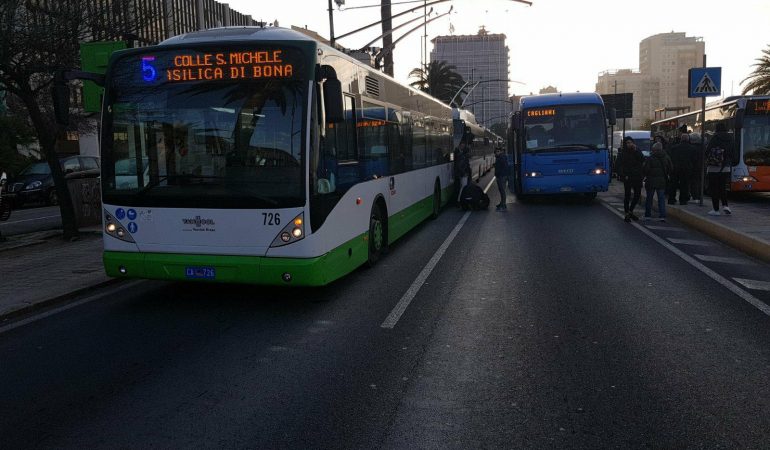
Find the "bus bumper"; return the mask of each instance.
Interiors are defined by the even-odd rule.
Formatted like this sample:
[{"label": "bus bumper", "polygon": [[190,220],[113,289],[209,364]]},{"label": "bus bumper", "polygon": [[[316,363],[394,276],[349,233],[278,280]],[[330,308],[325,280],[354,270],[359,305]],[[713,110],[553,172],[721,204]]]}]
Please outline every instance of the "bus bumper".
[{"label": "bus bumper", "polygon": [[564,176],[554,177],[545,176],[541,177],[525,178],[522,191],[526,194],[558,194],[581,193],[604,192],[608,190],[608,176],[601,176],[582,175],[565,177]]},{"label": "bus bumper", "polygon": [[105,251],[102,256],[107,275],[116,278],[131,278],[182,281],[233,283],[284,286],[323,286],[347,274],[365,262],[368,256],[366,241],[362,238],[357,238],[319,257],[307,258],[283,258],[251,256],[204,255],[153,253],[144,253]]}]

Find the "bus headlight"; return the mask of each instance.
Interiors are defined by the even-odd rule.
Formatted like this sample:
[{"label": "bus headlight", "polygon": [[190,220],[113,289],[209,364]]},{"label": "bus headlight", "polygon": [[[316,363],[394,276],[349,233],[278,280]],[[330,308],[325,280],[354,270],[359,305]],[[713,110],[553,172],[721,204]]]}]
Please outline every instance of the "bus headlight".
[{"label": "bus headlight", "polygon": [[270,246],[272,248],[287,245],[298,241],[304,238],[304,213],[300,213],[281,230],[275,238]]},{"label": "bus headlight", "polygon": [[112,215],[105,211],[104,210],[104,215],[105,223],[104,230],[107,234],[112,237],[126,242],[135,243],[135,241],[130,233],[125,229],[120,222],[115,219]]},{"label": "bus headlight", "polygon": [[751,176],[745,176],[741,178],[742,183],[743,182],[756,182],[758,181],[755,177]]},{"label": "bus headlight", "polygon": [[607,173],[605,169],[601,167],[597,167],[591,171],[590,174],[593,175],[602,175]]},{"label": "bus headlight", "polygon": [[525,171],[524,176],[528,178],[542,177],[542,172],[532,171],[530,172],[526,172]]}]

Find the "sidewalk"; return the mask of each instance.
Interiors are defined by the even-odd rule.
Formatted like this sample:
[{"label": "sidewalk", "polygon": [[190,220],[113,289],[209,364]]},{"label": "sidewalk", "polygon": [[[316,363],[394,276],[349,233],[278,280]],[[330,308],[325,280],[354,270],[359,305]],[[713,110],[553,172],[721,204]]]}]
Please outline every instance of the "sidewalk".
[{"label": "sidewalk", "polygon": [[[729,201],[733,215],[710,216],[706,213],[712,209],[710,197],[704,196],[703,206],[699,206],[697,201],[692,201],[685,205],[667,205],[667,216],[678,220],[684,224],[745,253],[770,263],[770,202],[747,202]],[[623,183],[613,179],[608,192],[599,193],[599,199],[606,202],[623,203],[624,190]],[[644,213],[645,194],[643,189],[640,204],[635,211],[640,218]],[[653,216],[657,218],[657,199],[655,199]]]},{"label": "sidewalk", "polygon": [[86,291],[115,281],[105,275],[102,263],[102,237],[99,228],[81,228],[80,239],[74,242],[63,242],[61,230],[34,233],[9,237],[7,242],[0,242],[0,324],[14,317],[64,301]]}]

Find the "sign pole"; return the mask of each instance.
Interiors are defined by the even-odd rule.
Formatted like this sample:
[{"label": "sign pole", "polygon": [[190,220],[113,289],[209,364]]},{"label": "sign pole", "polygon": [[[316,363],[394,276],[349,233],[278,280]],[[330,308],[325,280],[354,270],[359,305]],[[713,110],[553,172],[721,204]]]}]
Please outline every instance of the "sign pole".
[{"label": "sign pole", "polygon": [[[700,185],[700,196],[698,205],[703,206],[704,187],[705,183],[706,167],[705,163],[706,157],[705,153],[706,149],[705,128],[706,121],[705,118],[705,114],[706,96],[702,97],[701,108],[701,157],[702,165],[700,173],[701,182]],[[704,52],[703,59],[703,68],[706,68],[706,55]],[[711,193],[712,197],[716,193]]]}]

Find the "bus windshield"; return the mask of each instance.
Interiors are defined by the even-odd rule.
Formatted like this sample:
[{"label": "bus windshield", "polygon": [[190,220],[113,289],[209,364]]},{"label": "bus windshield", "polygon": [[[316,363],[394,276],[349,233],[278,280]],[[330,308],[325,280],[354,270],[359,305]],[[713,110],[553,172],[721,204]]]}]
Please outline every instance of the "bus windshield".
[{"label": "bus windshield", "polygon": [[550,151],[572,151],[582,149],[606,149],[606,131],[601,105],[553,105],[555,106],[539,107],[525,110],[523,114],[527,152]]},{"label": "bus windshield", "polygon": [[105,202],[133,206],[193,207],[204,208],[268,208],[304,205],[303,121],[307,96],[306,80],[269,78],[264,79],[170,82],[152,84],[136,82],[133,64],[118,64],[114,71],[105,118],[105,140],[103,148],[103,181]]},{"label": "bus windshield", "polygon": [[760,116],[747,116],[744,123],[743,139],[744,161],[747,166],[770,166],[770,115]]}]

